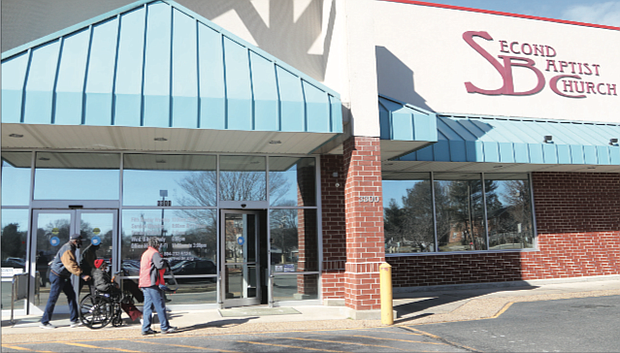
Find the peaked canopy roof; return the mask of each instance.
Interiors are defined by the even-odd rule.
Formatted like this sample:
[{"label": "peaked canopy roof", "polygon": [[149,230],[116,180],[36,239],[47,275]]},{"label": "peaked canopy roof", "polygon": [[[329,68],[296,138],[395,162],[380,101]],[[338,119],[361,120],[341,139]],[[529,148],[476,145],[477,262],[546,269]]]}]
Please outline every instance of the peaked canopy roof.
[{"label": "peaked canopy roof", "polygon": [[[121,149],[184,151],[309,153],[342,132],[343,127],[340,96],[322,84],[176,3],[172,1],[147,1],[143,0],[4,53],[2,57],[2,100],[3,148]],[[168,140],[166,146],[153,140]],[[191,129],[183,132],[171,128]],[[10,134],[23,138],[9,138]]]}]

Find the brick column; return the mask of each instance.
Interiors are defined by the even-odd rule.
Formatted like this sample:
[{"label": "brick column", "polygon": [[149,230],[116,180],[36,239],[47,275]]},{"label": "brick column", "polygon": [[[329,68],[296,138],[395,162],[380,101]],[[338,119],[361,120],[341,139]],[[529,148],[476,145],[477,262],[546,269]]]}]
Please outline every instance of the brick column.
[{"label": "brick column", "polygon": [[380,150],[380,143],[379,138],[360,137],[351,137],[344,144],[344,163],[346,175],[345,196],[346,240],[345,289],[345,305],[354,310],[375,310],[380,309],[379,265],[385,261],[383,223],[382,188]]},{"label": "brick column", "polygon": [[322,282],[322,300],[344,300],[345,294],[345,277],[344,273],[346,258],[346,226],[344,204],[344,194],[345,178],[343,157],[339,155],[322,155],[320,171],[321,182],[323,242],[323,270],[321,278]]}]

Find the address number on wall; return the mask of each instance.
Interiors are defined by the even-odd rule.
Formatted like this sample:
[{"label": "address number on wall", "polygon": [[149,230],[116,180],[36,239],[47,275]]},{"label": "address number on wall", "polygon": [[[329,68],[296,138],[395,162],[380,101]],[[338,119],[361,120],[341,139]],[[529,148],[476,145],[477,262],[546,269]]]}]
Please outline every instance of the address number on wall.
[{"label": "address number on wall", "polygon": [[362,203],[371,203],[380,202],[380,196],[360,196],[359,198],[359,202]]}]

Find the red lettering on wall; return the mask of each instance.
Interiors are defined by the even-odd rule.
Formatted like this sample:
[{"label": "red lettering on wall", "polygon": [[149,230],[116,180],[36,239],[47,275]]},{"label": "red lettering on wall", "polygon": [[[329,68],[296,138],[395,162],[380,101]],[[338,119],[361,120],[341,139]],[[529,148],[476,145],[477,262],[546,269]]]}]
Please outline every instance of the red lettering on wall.
[{"label": "red lettering on wall", "polygon": [[[488,61],[498,72],[504,78],[504,68],[501,63],[474,41],[473,37],[480,37],[486,40],[493,40],[491,36],[486,32],[479,32],[470,31],[463,33],[463,38],[468,44]],[[481,89],[475,86],[470,82],[466,82],[465,85],[468,93],[479,93],[487,95],[499,95],[503,94],[504,86],[498,89],[492,90],[487,90]]]},{"label": "red lettering on wall", "polygon": [[[535,67],[535,63],[532,59],[510,56],[499,56],[503,61],[503,65],[477,43],[475,42],[474,37],[480,37],[486,40],[494,40],[487,32],[479,32],[469,31],[462,34],[463,38],[468,44],[488,61],[496,69],[503,79],[503,85],[500,89],[488,90],[477,87],[470,82],[466,82],[465,85],[468,93],[478,93],[488,95],[529,95],[537,93],[545,86],[545,80],[542,72]],[[522,92],[515,92],[514,88],[512,70],[514,66],[527,68],[534,72],[538,80],[536,86],[530,90]],[[514,51],[513,46],[517,42],[513,42],[510,49]]]},{"label": "red lettering on wall", "polygon": [[[498,56],[504,60],[505,73],[504,76],[504,94],[509,95],[529,95],[539,93],[544,87],[545,83],[545,79],[542,72],[535,67],[535,63],[532,59],[512,56]],[[535,74],[537,78],[537,84],[533,89],[523,92],[514,92],[512,69],[513,66],[523,67],[532,70]]]},{"label": "red lettering on wall", "polygon": [[[550,80],[549,85],[553,92],[561,96],[569,98],[585,98],[587,95],[571,95],[563,93],[568,91],[573,92],[573,81],[564,81],[564,92],[559,89],[557,85],[558,81],[563,79],[570,78],[581,79],[581,77],[576,75],[557,75]],[[577,82],[575,82],[575,90],[577,85]]]}]

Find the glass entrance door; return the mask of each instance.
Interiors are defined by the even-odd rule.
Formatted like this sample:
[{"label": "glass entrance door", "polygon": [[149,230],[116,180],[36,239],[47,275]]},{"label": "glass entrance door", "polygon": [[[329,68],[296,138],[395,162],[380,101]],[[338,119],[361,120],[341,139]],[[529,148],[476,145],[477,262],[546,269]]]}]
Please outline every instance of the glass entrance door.
[{"label": "glass entrance door", "polygon": [[260,283],[259,254],[258,247],[259,213],[254,211],[228,210],[221,210],[221,254],[221,268],[222,278],[221,291],[223,307],[261,304],[261,292],[258,284]]},{"label": "glass entrance door", "polygon": [[[34,284],[39,287],[39,297],[34,297],[34,287],[30,297],[30,302],[36,310],[44,310],[49,294],[49,264],[63,245],[69,241],[69,236],[74,233],[80,233],[84,239],[81,248],[76,251],[76,257],[78,262],[83,258],[88,259],[92,263],[96,259],[103,259],[111,265],[112,271],[116,271],[116,253],[112,250],[117,248],[116,244],[117,224],[117,210],[67,209],[63,210],[33,210],[33,243],[31,259],[34,259],[32,278],[38,272],[38,283]],[[66,297],[61,294],[57,302],[55,312],[68,312]],[[83,284],[74,278],[74,288],[78,293]],[[88,289],[81,289],[81,294],[85,295]],[[84,265],[84,270],[89,271],[88,266]]]}]

